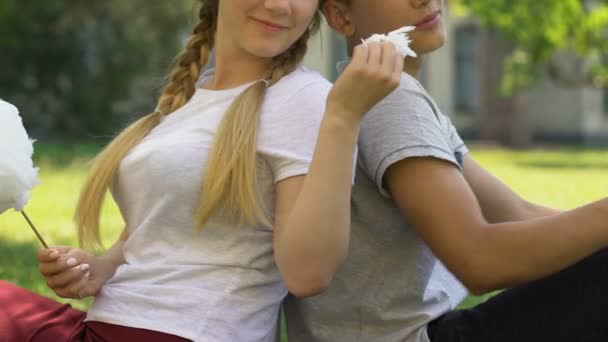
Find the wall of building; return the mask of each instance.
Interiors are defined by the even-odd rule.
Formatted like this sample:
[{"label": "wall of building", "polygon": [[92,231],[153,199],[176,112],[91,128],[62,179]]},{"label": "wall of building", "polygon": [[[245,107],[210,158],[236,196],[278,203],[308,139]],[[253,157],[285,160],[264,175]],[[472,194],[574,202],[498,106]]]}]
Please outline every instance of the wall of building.
[{"label": "wall of building", "polygon": [[[519,134],[529,126],[527,134],[538,140],[567,141],[598,143],[608,143],[608,92],[590,88],[562,88],[547,79],[541,80],[536,87],[521,96],[511,99],[502,98],[499,94],[502,59],[508,50],[507,45],[496,41],[496,35],[486,31],[472,18],[451,18],[447,16],[445,23],[448,33],[448,41],[444,47],[425,58],[421,79],[444,113],[450,116],[459,130],[467,136],[500,140],[513,134]],[[346,48],[343,39],[324,24],[319,33],[310,40],[309,51],[304,62],[308,67],[318,70],[332,82],[337,77],[336,62],[346,59]]]}]

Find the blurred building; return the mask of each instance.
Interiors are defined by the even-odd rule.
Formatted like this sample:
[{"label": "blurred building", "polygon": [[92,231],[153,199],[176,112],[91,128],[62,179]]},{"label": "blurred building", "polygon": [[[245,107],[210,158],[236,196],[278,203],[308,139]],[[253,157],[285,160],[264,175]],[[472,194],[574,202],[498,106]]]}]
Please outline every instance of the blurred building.
[{"label": "blurred building", "polygon": [[[509,46],[496,34],[484,29],[472,18],[447,18],[448,42],[444,48],[430,55],[425,62],[421,80],[446,114],[450,115],[463,136],[475,139],[500,141],[516,146],[525,146],[537,142],[580,143],[595,145],[608,145],[608,90],[601,90],[583,86],[571,87],[558,86],[548,77],[541,79],[533,89],[509,98],[499,96],[499,88],[502,77],[502,61],[509,51]],[[337,76],[335,63],[346,58],[345,45],[340,37],[324,26],[319,35],[313,39],[305,64],[323,72],[331,81]],[[570,61],[565,55],[562,62],[567,66]]]}]

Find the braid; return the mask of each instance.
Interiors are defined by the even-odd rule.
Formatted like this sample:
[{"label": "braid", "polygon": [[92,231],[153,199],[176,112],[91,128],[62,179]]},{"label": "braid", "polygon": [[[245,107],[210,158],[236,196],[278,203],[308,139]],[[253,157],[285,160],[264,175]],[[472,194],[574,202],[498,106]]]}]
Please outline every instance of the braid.
[{"label": "braid", "polygon": [[85,183],[81,192],[76,209],[75,218],[79,234],[79,240],[81,244],[101,245],[100,230],[100,217],[102,205],[110,182],[114,179],[122,159],[155,127],[160,123],[163,116],[168,115],[187,103],[195,92],[195,85],[200,75],[201,70],[207,65],[214,42],[216,27],[218,0],[203,0],[199,15],[200,21],[195,28],[193,34],[186,48],[176,60],[176,65],[170,77],[170,81],[164,89],[158,101],[157,110],[133,123],[119,135],[99,154]]},{"label": "braid", "polygon": [[173,112],[187,103],[194,94],[196,82],[200,76],[201,71],[206,65],[209,59],[214,43],[214,37],[216,29],[216,14],[217,10],[216,6],[203,5],[200,10],[199,15],[200,21],[193,31],[193,35],[187,45],[184,51],[180,54],[176,60],[176,65],[169,78],[170,82],[166,85],[158,102],[158,109],[163,115],[167,115]]},{"label": "braid", "polygon": [[267,89],[288,74],[295,70],[306,54],[308,39],[315,26],[313,22],[312,29],[308,29],[288,50],[273,59],[270,69],[265,82],[256,82],[237,97],[225,114],[217,134],[213,149],[208,164],[208,168],[201,192],[204,197],[200,204],[197,214],[197,229],[202,229],[216,211],[224,218],[230,219],[237,218],[239,223],[252,223],[257,221],[269,225],[271,221],[258,196],[256,163],[257,157],[256,149],[262,104]]},{"label": "braid", "polygon": [[273,85],[281,79],[281,78],[295,70],[297,66],[301,63],[307,51],[308,45],[307,43],[312,31],[316,29],[313,23],[313,28],[306,30],[302,36],[286,51],[282,54],[274,58],[268,79],[269,79],[269,86]]}]

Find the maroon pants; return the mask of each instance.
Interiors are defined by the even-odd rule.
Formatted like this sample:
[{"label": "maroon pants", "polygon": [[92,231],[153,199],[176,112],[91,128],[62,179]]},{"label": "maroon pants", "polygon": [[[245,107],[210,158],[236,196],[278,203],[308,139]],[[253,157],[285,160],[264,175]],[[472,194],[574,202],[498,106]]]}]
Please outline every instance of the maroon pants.
[{"label": "maroon pants", "polygon": [[72,308],[66,304],[62,304],[11,284],[0,280],[0,342],[107,342],[111,341],[182,342],[189,341],[183,338],[154,331],[110,324],[99,322],[84,322],[87,313]]}]

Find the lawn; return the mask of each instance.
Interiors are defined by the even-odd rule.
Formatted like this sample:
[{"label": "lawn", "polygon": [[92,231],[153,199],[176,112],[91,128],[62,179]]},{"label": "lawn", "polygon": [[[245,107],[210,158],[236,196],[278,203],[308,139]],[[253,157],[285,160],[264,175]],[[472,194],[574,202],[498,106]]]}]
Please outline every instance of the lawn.
[{"label": "lawn", "polygon": [[[522,195],[532,201],[563,209],[572,208],[608,195],[608,149],[561,148],[557,149],[537,149],[522,151],[513,151],[490,147],[473,147],[473,154],[478,161]],[[41,184],[36,188],[26,210],[49,244],[74,245],[76,240],[72,221],[73,209],[88,166],[88,160],[100,146],[88,144],[37,144],[35,159],[40,169]],[[0,279],[11,281],[39,293],[55,298],[37,272],[36,250],[41,246],[18,212],[9,211],[0,216]],[[103,215],[104,240],[109,243],[116,238],[122,224],[117,208],[109,200]],[[78,308],[85,309],[90,305],[90,301],[77,301],[58,299],[64,302],[68,302]],[[470,297],[463,306],[473,305],[484,298]]]}]

